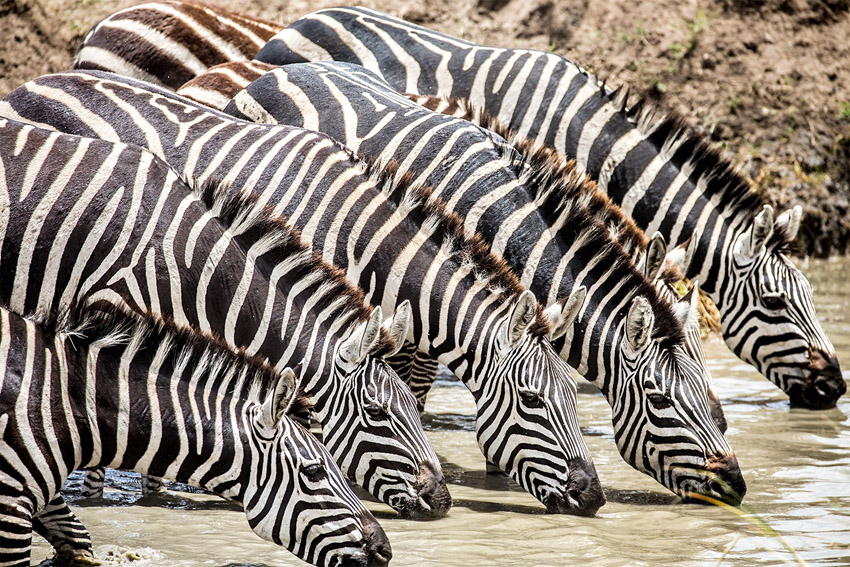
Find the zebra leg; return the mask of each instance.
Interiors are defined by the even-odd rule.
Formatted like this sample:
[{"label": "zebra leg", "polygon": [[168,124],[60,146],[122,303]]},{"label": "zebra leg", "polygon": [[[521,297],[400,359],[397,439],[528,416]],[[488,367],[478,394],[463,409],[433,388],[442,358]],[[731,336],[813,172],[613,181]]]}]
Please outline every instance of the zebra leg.
[{"label": "zebra leg", "polygon": [[160,492],[163,490],[164,481],[159,477],[151,476],[143,474],[140,478],[141,484],[142,495],[148,495]]},{"label": "zebra leg", "polygon": [[103,495],[105,476],[105,468],[101,467],[96,467],[86,470],[83,482],[83,487],[81,493],[81,498],[101,498]]},{"label": "zebra leg", "polygon": [[33,525],[32,516],[32,499],[23,494],[20,489],[3,481],[4,474],[0,473],[0,565],[7,567],[29,567],[30,563]]},{"label": "zebra leg", "polygon": [[51,544],[56,553],[54,560],[55,564],[98,564],[94,557],[90,535],[82,523],[69,508],[61,495],[58,495],[36,514],[32,521],[33,529]]}]

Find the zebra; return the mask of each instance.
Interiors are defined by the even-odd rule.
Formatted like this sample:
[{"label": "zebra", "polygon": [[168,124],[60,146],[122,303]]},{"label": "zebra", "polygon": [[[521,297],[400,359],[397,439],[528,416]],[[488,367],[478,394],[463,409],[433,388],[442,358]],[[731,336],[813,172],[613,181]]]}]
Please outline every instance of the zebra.
[{"label": "zebra", "polygon": [[[668,253],[668,246],[662,234],[657,231],[650,240],[621,209],[602,193],[593,190],[589,184],[583,193],[591,198],[583,200],[589,212],[607,228],[615,239],[633,259],[648,281],[654,282],[659,295],[673,305],[683,323],[685,334],[684,346],[689,355],[696,360],[705,376],[705,382],[710,385],[713,380],[705,362],[698,311],[699,281],[695,281],[683,298],[672,285],[684,277],[675,258],[676,253]],[[215,102],[212,98],[216,89],[223,87],[233,92],[231,98],[238,92],[236,85],[249,82],[276,67],[253,61],[251,62],[222,64],[188,82],[192,95],[207,98],[206,104]],[[476,123],[521,147],[527,146],[527,141],[522,139],[493,116],[469,104],[467,99],[406,94],[407,98],[428,109]],[[707,390],[712,417],[723,434],[728,427],[719,397],[710,386]],[[227,77],[216,77],[226,71]],[[228,87],[228,81],[236,84]],[[188,92],[183,95],[192,97]],[[184,91],[185,85],[178,92]]]},{"label": "zebra", "polygon": [[[321,260],[282,219],[271,219],[247,197],[229,194],[213,180],[192,190],[162,161],[141,148],[66,135],[0,119],[0,165],[10,178],[5,181],[0,206],[9,216],[0,226],[0,265],[7,266],[0,281],[0,297],[20,312],[53,310],[81,295],[141,312],[155,312],[215,335],[233,347],[268,358],[276,368],[296,367],[322,427],[323,442],[350,479],[405,516],[416,518],[444,516],[452,503],[438,459],[423,430],[413,396],[382,358],[401,348],[409,325],[409,305],[400,305],[397,317],[388,319],[383,330],[381,308],[370,309],[360,290],[349,283],[341,271]],[[88,478],[90,489],[103,482]]]},{"label": "zebra", "polygon": [[551,348],[552,331],[568,328],[570,314],[559,305],[546,311],[480,239],[465,237],[460,220],[431,199],[428,189],[411,185],[406,177],[357,159],[330,137],[298,128],[256,125],[211,110],[156,86],[98,71],[77,71],[44,76],[20,87],[0,102],[0,115],[61,131],[144,146],[185,176],[203,182],[210,177],[220,177],[224,184],[255,194],[259,204],[287,217],[323,258],[343,269],[349,278],[365,290],[369,302],[390,311],[407,298],[412,304],[411,336],[417,347],[446,365],[470,390],[477,406],[476,436],[483,454],[553,512],[592,515],[606,501],[578,425],[575,384],[564,361]]},{"label": "zebra", "polygon": [[351,490],[329,454],[310,433],[285,415],[295,396],[296,380],[292,370],[278,371],[257,357],[235,352],[216,339],[150,314],[129,313],[118,307],[94,310],[74,304],[56,313],[20,314],[6,305],[0,306],[0,436],[0,564],[18,567],[29,566],[32,533],[51,523],[54,498],[68,473],[83,466],[104,465],[163,476],[202,487],[242,505],[254,532],[312,564],[334,566],[387,566],[392,550],[382,529]]},{"label": "zebra", "polygon": [[[674,313],[642,275],[636,272],[630,259],[584,209],[582,201],[592,198],[593,187],[549,151],[518,150],[470,123],[434,113],[397,94],[377,76],[356,65],[332,62],[288,65],[269,72],[235,95],[225,111],[261,122],[283,123],[321,131],[347,144],[354,152],[376,160],[396,159],[400,171],[413,176],[413,181],[433,184],[435,194],[463,219],[468,231],[477,231],[502,255],[534,293],[550,302],[565,301],[574,287],[583,286],[590,296],[574,326],[557,344],[562,357],[601,389],[612,407],[615,436],[621,453],[628,463],[682,495],[694,490],[694,478],[723,478],[729,481],[718,493],[715,484],[700,482],[696,485],[714,497],[738,504],[746,489],[733,452],[711,419],[703,370],[688,357]],[[631,341],[627,321],[640,312],[655,319],[656,341]],[[695,306],[690,297],[682,303],[687,316]],[[238,62],[225,75],[240,75]],[[218,73],[209,83],[227,80]],[[204,82],[203,74],[189,85]],[[427,372],[433,376],[433,362]]]},{"label": "zebra", "polygon": [[248,60],[276,33],[283,28],[279,24],[197,2],[166,2],[143,3],[117,11],[94,26],[85,36],[73,59],[72,68],[110,71],[171,88],[176,88],[211,66],[223,61]]},{"label": "zebra", "polygon": [[720,154],[676,117],[663,117],[641,99],[630,104],[628,89],[612,90],[577,64],[550,52],[486,47],[446,35],[367,8],[332,8],[311,13],[280,32],[257,53],[256,60],[276,65],[330,59],[359,64],[379,74],[397,90],[418,94],[463,97],[500,119],[517,133],[563,153],[590,177],[648,233],[660,232],[675,249],[682,270],[689,279],[698,279],[719,310],[724,341],[737,356],[754,367],[788,395],[791,405],[814,409],[831,408],[847,390],[834,349],[816,317],[811,283],[786,255],[799,230],[802,209],[798,206],[777,215]]}]

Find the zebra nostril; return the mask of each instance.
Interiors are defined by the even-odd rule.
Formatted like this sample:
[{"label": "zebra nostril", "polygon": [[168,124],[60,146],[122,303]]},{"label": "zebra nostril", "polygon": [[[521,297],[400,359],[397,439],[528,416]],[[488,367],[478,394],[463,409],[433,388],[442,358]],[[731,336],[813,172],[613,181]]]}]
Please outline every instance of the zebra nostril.
[{"label": "zebra nostril", "polygon": [[374,517],[367,511],[360,512],[360,519],[362,524],[363,538],[363,549],[366,555],[359,553],[345,558],[351,561],[350,565],[354,566],[375,567],[385,567],[389,562],[392,557],[392,550],[388,539],[383,529]]}]

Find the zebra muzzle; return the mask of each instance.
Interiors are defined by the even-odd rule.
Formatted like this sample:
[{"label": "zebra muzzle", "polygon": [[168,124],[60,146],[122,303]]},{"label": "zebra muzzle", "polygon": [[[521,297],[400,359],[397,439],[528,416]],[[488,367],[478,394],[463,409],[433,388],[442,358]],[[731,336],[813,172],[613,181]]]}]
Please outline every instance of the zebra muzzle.
[{"label": "zebra muzzle", "polygon": [[846,383],[841,373],[839,363],[836,357],[818,349],[812,349],[809,356],[808,375],[803,383],[795,383],[788,393],[792,407],[798,407],[810,409],[829,409],[835,407],[837,401],[847,390]]},{"label": "zebra muzzle", "polygon": [[400,514],[407,519],[428,520],[444,517],[452,507],[452,499],[447,487],[444,476],[433,464],[425,462],[421,464],[414,488],[416,497],[405,506],[399,510]]},{"label": "zebra muzzle", "polygon": [[364,537],[363,542],[363,553],[351,556],[342,562],[342,567],[386,567],[389,563],[393,555],[390,543],[383,529],[374,517],[368,512],[362,512],[360,515]]},{"label": "zebra muzzle", "polygon": [[696,495],[691,495],[685,499],[691,501],[711,503],[715,500],[735,506],[740,505],[746,493],[747,488],[735,454],[724,454],[718,453],[708,458],[704,468],[708,473]]},{"label": "zebra muzzle", "polygon": [[593,464],[588,461],[577,459],[572,459],[569,464],[570,470],[565,488],[562,493],[552,492],[543,500],[548,514],[566,514],[582,516],[593,516],[607,502]]}]

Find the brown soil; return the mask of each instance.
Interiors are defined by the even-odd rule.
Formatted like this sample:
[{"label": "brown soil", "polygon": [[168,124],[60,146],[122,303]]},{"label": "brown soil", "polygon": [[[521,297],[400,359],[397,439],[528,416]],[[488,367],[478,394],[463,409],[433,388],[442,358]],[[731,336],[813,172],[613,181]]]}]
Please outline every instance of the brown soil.
[{"label": "brown soil", "polygon": [[[850,0],[700,0],[681,2],[666,0],[591,2],[587,0],[362,0],[357,3],[381,9],[434,28],[486,44],[522,46],[559,52],[595,72],[613,85],[626,83],[664,107],[687,114],[692,124],[720,144],[771,202],[783,208],[800,202],[805,210],[801,242],[805,250],[818,256],[850,249],[850,20]],[[0,0],[0,96],[39,74],[65,69],[82,35],[100,19],[130,3],[116,0]],[[342,4],[339,0],[272,0],[265,2],[230,0],[227,7],[286,23],[317,8]]]}]

